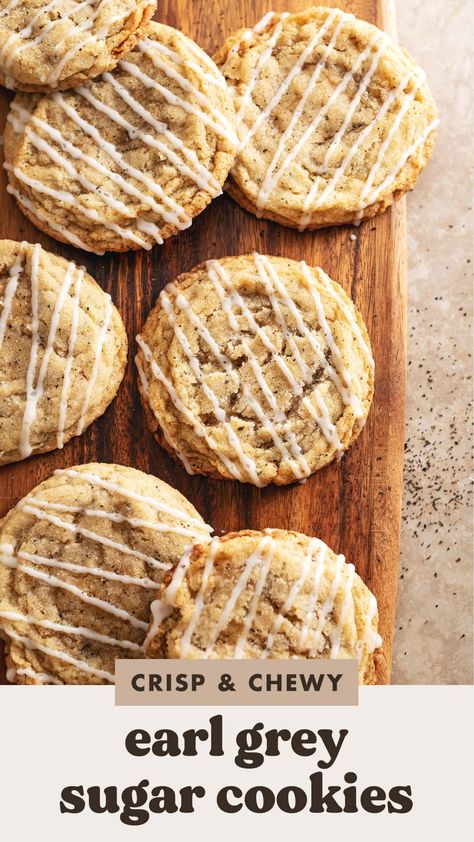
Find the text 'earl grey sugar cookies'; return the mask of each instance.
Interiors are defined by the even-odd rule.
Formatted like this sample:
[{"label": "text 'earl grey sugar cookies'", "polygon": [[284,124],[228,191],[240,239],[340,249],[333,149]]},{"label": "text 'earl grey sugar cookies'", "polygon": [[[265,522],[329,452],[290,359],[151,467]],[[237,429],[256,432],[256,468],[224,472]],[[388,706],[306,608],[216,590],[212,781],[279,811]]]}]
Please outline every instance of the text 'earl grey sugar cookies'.
[{"label": "text 'earl grey sugar cookies'", "polygon": [[0,240],[0,465],[59,448],[73,437],[82,433],[90,423],[103,414],[116,393],[123,377],[127,356],[127,338],[121,318],[110,298],[84,269],[35,245]]},{"label": "text 'earl grey sugar cookies'", "polygon": [[409,56],[378,28],[338,9],[317,7],[293,14],[269,14],[253,29],[243,29],[228,38],[214,58],[226,79],[236,107],[239,148],[227,190],[246,210],[300,230],[358,221],[382,211],[412,186],[433,152],[437,122],[436,109],[423,72]]},{"label": "text 'earl grey sugar cookies'", "polygon": [[19,93],[12,102],[5,135],[5,158],[9,179],[8,189],[30,220],[45,232],[59,240],[96,253],[150,248],[191,225],[192,221],[220,192],[235,157],[235,112],[225,81],[210,58],[192,41],[173,28],[152,22],[133,50],[121,59],[116,69],[88,84],[66,92],[40,96]]},{"label": "text 'earl grey sugar cookies'", "polygon": [[302,480],[344,453],[358,435],[369,412],[374,386],[374,365],[365,323],[344,291],[320,269],[287,259],[256,254],[212,260],[175,280],[162,291],[137,340],[139,348],[136,359],[140,378],[140,391],[148,422],[158,441],[191,472],[246,482],[262,487],[272,482],[282,485]]}]

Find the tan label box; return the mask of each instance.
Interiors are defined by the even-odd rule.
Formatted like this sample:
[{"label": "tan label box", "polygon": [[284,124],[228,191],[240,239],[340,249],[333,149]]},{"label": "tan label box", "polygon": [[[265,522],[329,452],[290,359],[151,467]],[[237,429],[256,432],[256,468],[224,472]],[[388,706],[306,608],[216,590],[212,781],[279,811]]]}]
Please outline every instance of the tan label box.
[{"label": "tan label box", "polygon": [[358,665],[356,660],[275,660],[167,660],[137,659],[137,660],[116,660],[116,681],[115,700],[117,705],[156,706],[161,705],[206,705],[236,705],[269,706],[284,705],[301,706],[328,705],[347,706],[358,704]]}]

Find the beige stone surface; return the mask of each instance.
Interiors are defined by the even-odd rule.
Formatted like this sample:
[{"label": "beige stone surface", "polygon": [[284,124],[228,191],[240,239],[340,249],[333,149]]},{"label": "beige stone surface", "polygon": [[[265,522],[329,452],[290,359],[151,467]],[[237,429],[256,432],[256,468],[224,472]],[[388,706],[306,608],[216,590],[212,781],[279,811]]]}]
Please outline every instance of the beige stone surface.
[{"label": "beige stone surface", "polygon": [[393,683],[460,684],[472,682],[472,564],[471,459],[470,438],[472,415],[472,140],[472,6],[464,0],[397,0],[399,39],[425,69],[440,111],[441,124],[435,157],[408,200],[409,241],[409,351],[405,483],[400,576],[393,673]]}]

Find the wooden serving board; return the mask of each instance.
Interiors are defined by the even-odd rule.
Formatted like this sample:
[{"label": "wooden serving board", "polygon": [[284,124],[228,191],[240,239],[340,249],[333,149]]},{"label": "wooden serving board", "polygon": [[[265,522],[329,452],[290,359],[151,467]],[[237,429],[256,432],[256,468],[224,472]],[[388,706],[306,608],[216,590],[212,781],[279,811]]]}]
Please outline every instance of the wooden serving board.
[{"label": "wooden serving board", "polygon": [[[27,492],[58,468],[92,461],[119,462],[156,475],[183,492],[218,533],[245,528],[286,527],[322,538],[337,553],[344,553],[377,597],[384,647],[376,668],[378,683],[389,683],[396,595],[403,470],[404,414],[406,351],[406,242],[404,201],[356,229],[347,226],[302,234],[247,214],[225,195],[216,200],[186,231],[150,251],[98,257],[64,246],[40,233],[19,211],[14,200],[6,193],[6,174],[0,173],[0,237],[41,243],[46,249],[84,264],[105,290],[110,292],[124,319],[130,342],[130,359],[123,385],[108,411],[81,436],[70,441],[64,449],[0,468],[0,517]],[[305,260],[311,265],[319,265],[345,288],[363,314],[371,337],[376,361],[376,387],[374,404],[359,440],[341,462],[331,464],[302,485],[258,489],[248,485],[188,476],[155,442],[147,427],[138,396],[136,371],[133,363],[134,339],[163,286],[174,277],[207,259],[255,251]],[[228,34],[245,25],[254,25],[271,7],[275,11],[298,11],[312,4],[308,0],[177,0],[160,0],[157,19],[184,31],[211,54]],[[326,6],[336,5],[394,33],[394,21],[388,0],[323,0]],[[1,126],[7,113],[9,94],[0,92]],[[6,683],[2,656],[0,682]]]}]

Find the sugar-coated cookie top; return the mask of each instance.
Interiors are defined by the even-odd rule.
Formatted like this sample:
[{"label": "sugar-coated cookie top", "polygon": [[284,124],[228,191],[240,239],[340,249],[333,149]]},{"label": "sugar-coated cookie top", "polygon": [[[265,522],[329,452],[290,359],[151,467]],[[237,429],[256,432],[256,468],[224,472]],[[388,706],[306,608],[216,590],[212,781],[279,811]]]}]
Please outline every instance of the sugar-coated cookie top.
[{"label": "sugar-coated cookie top", "polygon": [[161,443],[183,462],[188,471],[264,486],[271,482],[285,484],[301,480],[342,454],[357,436],[368,414],[373,392],[374,366],[368,337],[362,318],[344,291],[319,268],[310,268],[307,263],[256,254],[208,261],[164,288],[139,337],[137,358],[141,393],[150,426]]},{"label": "sugar-coated cookie top", "polygon": [[121,55],[131,49],[156,9],[156,0],[49,0],[0,0],[0,82],[13,90],[44,91],[69,88],[87,81],[114,67]]},{"label": "sugar-coated cookie top", "polygon": [[2,240],[0,248],[0,464],[26,458],[32,454],[62,447],[72,436],[81,434],[92,421],[103,413],[116,393],[123,376],[127,355],[127,338],[121,318],[110,298],[84,269],[35,245]]},{"label": "sugar-coated cookie top", "polygon": [[433,151],[437,113],[423,72],[410,57],[379,29],[340,10],[317,7],[293,14],[269,14],[253,29],[242,30],[229,37],[215,57],[231,91],[236,108],[239,149],[229,185],[230,193],[246,208],[271,219],[302,229],[353,221],[380,211],[412,186]]},{"label": "sugar-coated cookie top", "polygon": [[133,50],[120,60],[116,69],[90,83],[67,92],[43,96],[20,94],[12,101],[5,137],[5,155],[11,191],[23,211],[35,224],[55,238],[96,253],[149,248],[190,225],[193,219],[220,193],[235,156],[235,112],[225,82],[211,59],[191,40],[175,29],[152,22]]},{"label": "sugar-coated cookie top", "polygon": [[262,532],[248,531],[233,533],[188,551],[171,573],[167,575],[152,607],[152,615],[145,646],[147,656],[170,658],[358,658],[360,682],[368,683],[373,679],[375,650],[382,644],[377,631],[377,606],[375,598],[343,556],[337,556],[321,541],[298,533],[268,528]]},{"label": "sugar-coated cookie top", "polygon": [[135,469],[116,465],[94,463],[61,470],[35,488],[9,512],[0,524],[0,634],[7,642],[7,661],[10,679],[27,684],[50,683],[82,684],[114,682],[114,658],[143,656],[142,646],[147,628],[150,604],[157,592],[164,574],[176,563],[189,544],[208,540],[209,529],[191,504],[177,491],[158,479]]}]

